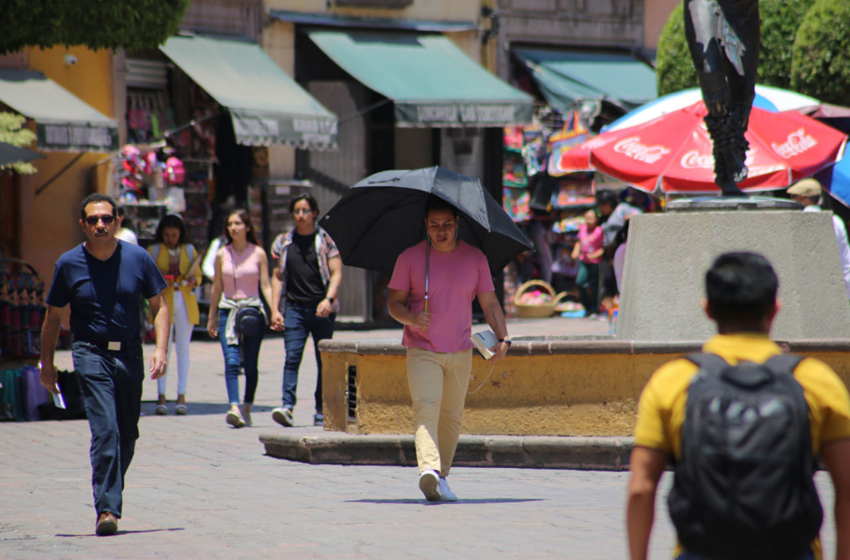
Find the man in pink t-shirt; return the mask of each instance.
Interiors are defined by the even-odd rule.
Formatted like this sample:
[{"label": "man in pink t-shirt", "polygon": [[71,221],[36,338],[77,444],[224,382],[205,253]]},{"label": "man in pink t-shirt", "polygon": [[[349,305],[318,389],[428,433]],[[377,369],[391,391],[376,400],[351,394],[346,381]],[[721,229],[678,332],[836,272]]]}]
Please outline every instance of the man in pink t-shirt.
[{"label": "man in pink t-shirt", "polygon": [[[458,499],[446,482],[460,434],[464,404],[472,368],[472,344],[470,340],[472,321],[472,301],[477,297],[487,321],[499,341],[491,350],[495,353],[493,360],[503,359],[510,345],[504,315],[496,295],[487,259],[480,250],[457,239],[459,222],[457,209],[433,194],[426,203],[426,225],[430,246],[427,240],[410,247],[399,256],[389,286],[388,310],[391,316],[404,325],[403,345],[407,347],[407,371],[414,412],[416,449],[419,471],[419,487],[429,501]],[[431,261],[428,268],[428,309],[425,304],[426,258]]]}]

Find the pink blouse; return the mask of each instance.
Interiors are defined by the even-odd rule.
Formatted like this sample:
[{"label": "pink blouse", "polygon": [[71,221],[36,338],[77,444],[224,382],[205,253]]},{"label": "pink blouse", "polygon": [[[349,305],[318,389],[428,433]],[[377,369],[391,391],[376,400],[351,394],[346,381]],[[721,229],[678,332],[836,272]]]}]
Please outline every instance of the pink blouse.
[{"label": "pink blouse", "polygon": [[597,225],[593,231],[589,233],[586,223],[579,227],[578,238],[581,245],[581,249],[579,259],[582,262],[589,264],[595,264],[601,262],[601,256],[592,260],[589,256],[590,253],[597,251],[603,246],[603,237],[602,228]]},{"label": "pink blouse", "polygon": [[225,297],[237,300],[259,296],[259,280],[260,276],[259,253],[262,249],[256,245],[250,243],[241,255],[228,245],[223,247],[224,252],[222,263],[223,292]]}]

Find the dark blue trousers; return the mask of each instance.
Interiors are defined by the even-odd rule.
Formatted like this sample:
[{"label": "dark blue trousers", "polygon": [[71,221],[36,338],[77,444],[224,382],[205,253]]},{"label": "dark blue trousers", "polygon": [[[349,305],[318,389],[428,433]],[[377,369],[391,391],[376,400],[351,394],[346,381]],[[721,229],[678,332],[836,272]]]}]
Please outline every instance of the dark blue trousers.
[{"label": "dark blue trousers", "polygon": [[72,354],[74,366],[81,376],[85,407],[91,431],[91,446],[92,482],[96,513],[111,512],[120,518],[122,514],[124,479],[134,455],[135,443],[139,436],[138,423],[140,415],[144,366],[142,346],[140,341],[133,343],[125,343],[121,351],[108,351],[88,342],[74,341]]},{"label": "dark blue trousers", "polygon": [[317,364],[317,385],[315,393],[315,402],[316,412],[321,413],[323,409],[322,392],[322,363],[317,344],[322,340],[332,338],[336,314],[325,317],[317,317],[316,312],[318,304],[304,305],[291,302],[287,304],[284,320],[284,339],[286,355],[283,374],[282,395],[282,407],[293,408],[296,403],[296,394],[299,370],[308,336],[312,336]]}]

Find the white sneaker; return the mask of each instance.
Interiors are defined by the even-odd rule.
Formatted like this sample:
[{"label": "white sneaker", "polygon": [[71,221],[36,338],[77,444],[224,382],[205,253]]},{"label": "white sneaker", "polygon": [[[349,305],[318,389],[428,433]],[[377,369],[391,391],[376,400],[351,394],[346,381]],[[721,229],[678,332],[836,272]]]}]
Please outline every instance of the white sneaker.
[{"label": "white sneaker", "polygon": [[288,427],[292,427],[294,424],[292,412],[291,408],[279,407],[272,410],[272,416],[273,420],[283,426]]},{"label": "white sneaker", "polygon": [[445,501],[458,501],[457,495],[453,493],[448,484],[446,478],[440,476],[439,480],[438,489],[440,496],[440,500]]},{"label": "white sneaker", "polygon": [[419,485],[420,489],[423,493],[428,501],[439,501],[441,498],[440,486],[441,488],[441,481],[437,472],[431,469],[427,469],[420,473],[419,480]]}]

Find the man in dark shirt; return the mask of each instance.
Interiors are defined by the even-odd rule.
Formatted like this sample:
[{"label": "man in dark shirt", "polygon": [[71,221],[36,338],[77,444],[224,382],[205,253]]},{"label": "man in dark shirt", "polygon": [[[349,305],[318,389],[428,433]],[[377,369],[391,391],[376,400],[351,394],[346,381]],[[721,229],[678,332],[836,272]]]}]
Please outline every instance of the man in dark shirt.
[{"label": "man in dark shirt", "polygon": [[161,293],[166,284],[154,261],[145,250],[114,238],[118,227],[115,201],[107,195],[93,194],[82,201],[80,224],[87,238],[86,242],[63,254],[56,263],[52,284],[47,298],[48,310],[42,331],[41,382],[48,390],[58,393],[54,353],[65,308],[70,304],[74,367],[81,376],[86,411],[92,435],[91,453],[97,536],[116,534],[121,515],[124,478],[133,457],[140,413],[144,367],[139,317],[142,296],[148,299],[154,320],[157,345],[150,364],[151,379],[156,379],[165,374],[169,326],[169,313]]}]

